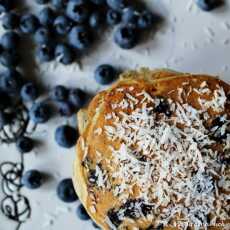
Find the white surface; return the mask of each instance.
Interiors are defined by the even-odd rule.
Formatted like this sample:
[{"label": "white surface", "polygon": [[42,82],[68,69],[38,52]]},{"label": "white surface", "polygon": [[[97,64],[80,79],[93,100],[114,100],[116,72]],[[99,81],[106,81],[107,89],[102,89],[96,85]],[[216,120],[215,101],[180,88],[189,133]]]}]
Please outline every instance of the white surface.
[{"label": "white surface", "polygon": [[[203,12],[198,9],[192,0],[147,0],[149,6],[164,17],[165,22],[156,32],[149,35],[146,42],[141,44],[137,48],[128,51],[119,49],[112,41],[112,33],[108,30],[106,34],[102,35],[100,44],[86,57],[82,61],[82,69],[76,64],[67,67],[53,63],[41,66],[38,75],[42,82],[50,86],[58,84],[62,84],[80,87],[90,92],[97,92],[100,88],[93,79],[93,71],[98,64],[105,63],[110,63],[125,69],[131,69],[143,66],[153,68],[165,67],[181,71],[200,73],[206,73],[214,75],[220,75],[222,79],[229,81],[230,71],[230,1],[226,0],[226,6],[210,13]],[[31,219],[22,226],[21,230],[39,230],[43,229],[52,230],[61,230],[65,229],[72,230],[86,230],[93,229],[91,222],[85,222],[78,220],[75,214],[76,204],[67,205],[58,200],[55,189],[59,179],[72,176],[72,163],[74,156],[74,149],[70,150],[63,150],[55,144],[53,135],[55,128],[58,124],[64,123],[65,119],[55,118],[50,121],[48,125],[40,126],[34,135],[37,139],[41,139],[44,143],[33,152],[25,156],[26,170],[36,168],[49,174],[53,179],[48,182],[40,189],[33,191],[29,191],[23,188],[23,193],[27,195],[31,202],[32,208],[32,214]],[[14,161],[18,160],[18,154],[13,145],[11,146],[0,146],[0,162],[8,159]],[[14,230],[14,223],[7,220],[0,212],[0,230]]]}]

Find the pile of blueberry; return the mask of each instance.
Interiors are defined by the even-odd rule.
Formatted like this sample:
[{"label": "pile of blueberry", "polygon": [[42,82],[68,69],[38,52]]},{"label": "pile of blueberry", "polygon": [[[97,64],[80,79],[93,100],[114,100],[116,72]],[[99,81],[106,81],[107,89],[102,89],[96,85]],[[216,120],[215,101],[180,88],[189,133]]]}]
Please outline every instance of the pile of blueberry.
[{"label": "pile of blueberry", "polygon": [[[106,25],[113,26],[117,25],[114,32],[114,42],[123,49],[129,49],[134,47],[138,44],[141,31],[149,29],[156,24],[157,17],[143,6],[137,6],[132,0],[36,0],[37,4],[45,5],[37,15],[27,13],[20,15],[11,10],[11,1],[0,1],[0,12],[5,12],[2,22],[4,29],[18,31],[9,33],[4,38],[4,48],[15,48],[19,41],[19,33],[33,36],[36,46],[36,58],[42,62],[47,62],[55,59],[66,65],[72,63],[75,59],[81,55],[84,50],[89,48],[94,42],[99,29]],[[13,55],[10,56],[17,60],[10,60],[10,63],[15,63],[19,60]],[[9,57],[4,58],[8,59],[0,62],[8,62]]]}]

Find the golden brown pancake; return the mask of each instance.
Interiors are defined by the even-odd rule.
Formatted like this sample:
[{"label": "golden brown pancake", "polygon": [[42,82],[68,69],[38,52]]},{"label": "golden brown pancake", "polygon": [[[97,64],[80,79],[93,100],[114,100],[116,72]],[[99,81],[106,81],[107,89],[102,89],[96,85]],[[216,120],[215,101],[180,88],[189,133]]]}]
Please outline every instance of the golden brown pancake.
[{"label": "golden brown pancake", "polygon": [[139,71],[130,71],[121,75],[119,80],[107,90],[96,95],[87,108],[79,111],[78,116],[79,130],[81,135],[78,141],[73,180],[77,194],[91,217],[103,229],[125,229],[129,230],[166,229],[203,229],[206,225],[208,229],[229,229],[230,211],[230,137],[229,98],[230,88],[228,84],[214,77],[203,75],[184,74],[172,71],[163,70],[151,71],[146,68]]}]

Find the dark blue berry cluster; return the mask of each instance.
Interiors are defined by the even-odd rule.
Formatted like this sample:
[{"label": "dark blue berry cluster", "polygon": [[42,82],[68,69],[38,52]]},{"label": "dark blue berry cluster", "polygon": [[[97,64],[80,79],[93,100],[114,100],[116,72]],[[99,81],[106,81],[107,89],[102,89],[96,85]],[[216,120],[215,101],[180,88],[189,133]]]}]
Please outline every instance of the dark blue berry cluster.
[{"label": "dark blue berry cluster", "polygon": [[129,49],[134,47],[138,44],[140,31],[149,29],[156,24],[156,17],[148,10],[144,7],[136,7],[134,2],[130,0],[41,0],[36,0],[37,3],[44,6],[37,15],[26,13],[20,15],[9,9],[12,9],[11,1],[0,1],[0,12],[4,11],[5,13],[2,20],[3,26],[6,30],[14,30],[14,32],[7,32],[2,39],[2,47],[0,47],[1,56],[0,61],[5,66],[18,64],[19,59],[15,49],[19,43],[20,39],[19,33],[26,35],[32,35],[36,46],[36,59],[40,62],[48,62],[55,59],[61,63],[66,65],[71,63],[87,49],[93,44],[100,28],[105,25],[112,26],[118,25],[114,32],[114,42],[120,47],[124,49]]}]

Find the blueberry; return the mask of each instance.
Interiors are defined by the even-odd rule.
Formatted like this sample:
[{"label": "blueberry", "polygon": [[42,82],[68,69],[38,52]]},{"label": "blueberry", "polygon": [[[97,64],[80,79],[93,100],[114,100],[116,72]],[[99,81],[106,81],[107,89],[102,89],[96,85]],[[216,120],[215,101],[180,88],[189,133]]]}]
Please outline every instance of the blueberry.
[{"label": "blueberry", "polygon": [[6,33],[2,35],[1,40],[1,44],[3,48],[8,50],[11,49],[16,49],[18,46],[20,39],[19,35],[18,34],[18,33],[11,31],[10,32],[6,32]]},{"label": "blueberry", "polygon": [[56,9],[54,10],[63,11],[65,9],[67,4],[69,0],[51,0],[51,5]]},{"label": "blueberry", "polygon": [[138,34],[135,28],[131,25],[127,24],[128,25],[120,25],[116,30],[114,36],[114,40],[117,45],[121,48],[126,49],[130,49],[136,46],[138,41]]},{"label": "blueberry", "polygon": [[34,149],[34,144],[33,140],[28,137],[20,137],[16,142],[16,146],[19,152],[23,153],[27,153],[31,151],[32,151],[33,147]]},{"label": "blueberry", "polygon": [[74,106],[70,103],[66,102],[60,102],[57,104],[58,110],[61,116],[65,117],[69,117],[73,115],[75,111],[75,110]]},{"label": "blueberry", "polygon": [[69,93],[69,91],[66,87],[61,85],[58,85],[54,87],[51,92],[51,98],[52,100],[60,102],[67,101]]},{"label": "blueberry", "polygon": [[27,83],[24,85],[23,86],[21,90],[21,94],[20,92],[21,98],[25,101],[31,101],[35,100],[38,96],[38,90],[36,86],[34,85],[36,84],[31,83]]},{"label": "blueberry", "polygon": [[92,37],[91,33],[87,27],[83,26],[77,26],[73,27],[68,35],[68,38],[69,44],[78,49],[81,50],[85,49],[89,47],[92,41]]},{"label": "blueberry", "polygon": [[44,27],[39,28],[35,33],[34,38],[34,39],[37,44],[41,44],[48,43],[51,41],[51,35],[50,30]]},{"label": "blueberry", "polygon": [[76,210],[77,216],[80,218],[78,219],[85,220],[89,220],[90,218],[90,217],[86,211],[86,210],[82,204],[79,204],[79,205]]},{"label": "blueberry", "polygon": [[128,0],[107,0],[107,3],[109,7],[117,11],[122,11],[122,10],[130,5],[130,1]]},{"label": "blueberry", "polygon": [[92,13],[89,18],[89,23],[90,27],[95,28],[97,28],[102,22],[101,13],[96,11]]},{"label": "blueberry", "polygon": [[140,11],[139,13],[138,10],[133,7],[127,7],[129,8],[125,8],[122,15],[122,22],[125,24],[130,24],[135,27],[137,27],[139,15],[140,15]]},{"label": "blueberry", "polygon": [[109,219],[112,223],[112,224],[118,228],[122,222],[119,217],[119,215],[117,211],[113,209],[110,209],[107,213],[107,215]]},{"label": "blueberry", "polygon": [[196,0],[196,3],[199,8],[205,11],[210,11],[218,7],[223,4],[223,1],[221,0]]},{"label": "blueberry", "polygon": [[82,90],[78,88],[74,89],[70,89],[69,96],[69,100],[76,108],[80,108],[85,105],[87,98],[87,97],[86,93]]},{"label": "blueberry", "polygon": [[57,187],[57,194],[58,198],[64,202],[70,203],[73,202],[77,201],[78,198],[76,194],[74,189],[72,180],[70,178],[66,178],[59,182],[58,186]]},{"label": "blueberry", "polygon": [[12,50],[7,50],[1,53],[0,58],[0,63],[6,67],[14,67],[19,64],[20,59],[18,53],[17,54],[16,50],[10,49]]},{"label": "blueberry", "polygon": [[33,104],[29,112],[29,116],[32,121],[37,124],[39,123],[43,123],[47,122],[50,118],[51,116],[51,112],[49,106],[44,102],[40,102]]},{"label": "blueberry", "polygon": [[68,45],[64,44],[58,44],[55,49],[55,56],[57,60],[63,64],[67,65],[72,63],[74,60],[74,54],[72,50]]},{"label": "blueberry", "polygon": [[98,83],[103,85],[111,83],[117,76],[117,72],[113,66],[107,64],[103,64],[103,65],[98,66],[96,69],[94,74],[96,82],[98,82]]},{"label": "blueberry", "polygon": [[6,12],[10,10],[11,8],[12,10],[13,4],[12,6],[13,2],[12,0],[0,0],[0,14],[4,12]]},{"label": "blueberry", "polygon": [[15,94],[19,92],[22,86],[23,82],[23,80],[21,74],[17,71],[13,69],[8,69],[3,75],[0,80],[0,84],[2,89],[11,94]]},{"label": "blueberry", "polygon": [[106,3],[106,0],[89,0],[96,5],[102,5]]},{"label": "blueberry", "polygon": [[43,177],[42,173],[37,170],[30,170],[26,172],[25,173],[22,177],[22,184],[29,189],[36,189],[40,187],[41,187],[41,186],[43,182]]},{"label": "blueberry", "polygon": [[19,26],[19,22],[20,20],[19,15],[13,12],[9,12],[5,14],[2,19],[2,24],[4,28],[5,29],[10,30],[17,29]]},{"label": "blueberry", "polygon": [[65,35],[71,30],[72,24],[70,20],[65,16],[63,15],[61,15],[57,17],[54,22],[54,26],[55,30],[58,34]]},{"label": "blueberry", "polygon": [[43,5],[48,3],[50,1],[48,0],[35,0],[37,4],[39,4]]},{"label": "blueberry", "polygon": [[37,49],[36,53],[37,57],[40,62],[48,62],[53,60],[54,58],[54,51],[53,44],[50,43],[52,42],[47,42],[49,43],[45,43],[38,46]]},{"label": "blueberry", "polygon": [[39,21],[37,17],[35,15],[31,14],[25,14],[27,15],[23,15],[20,20],[20,28],[23,33],[33,33],[38,29],[39,25]]},{"label": "blueberry", "polygon": [[67,16],[75,22],[79,23],[83,23],[84,22],[88,19],[89,15],[89,10],[87,6],[83,5],[79,5],[75,2],[73,1],[69,1],[67,7],[66,12]]},{"label": "blueberry", "polygon": [[152,27],[154,22],[154,14],[153,16],[152,12],[146,10],[142,12],[141,13],[138,19],[138,28],[143,29],[148,29]]},{"label": "blueberry", "polygon": [[51,8],[47,7],[45,8],[44,8],[39,12],[39,16],[38,16],[40,23],[44,26],[52,26],[54,22],[56,15],[55,17],[55,13]]},{"label": "blueberry", "polygon": [[77,133],[76,129],[67,125],[62,125],[57,128],[55,132],[55,139],[58,145],[65,148],[69,148],[73,147],[76,143],[77,137],[78,136]]},{"label": "blueberry", "polygon": [[110,25],[114,25],[118,24],[121,20],[121,16],[119,12],[112,9],[109,9],[107,12],[107,23]]},{"label": "blueberry", "polygon": [[160,102],[159,103],[155,108],[155,112],[159,113],[163,113],[167,116],[170,116],[172,112],[170,110],[170,106],[167,100],[163,98],[160,98]]}]

